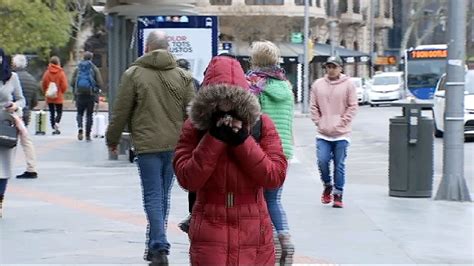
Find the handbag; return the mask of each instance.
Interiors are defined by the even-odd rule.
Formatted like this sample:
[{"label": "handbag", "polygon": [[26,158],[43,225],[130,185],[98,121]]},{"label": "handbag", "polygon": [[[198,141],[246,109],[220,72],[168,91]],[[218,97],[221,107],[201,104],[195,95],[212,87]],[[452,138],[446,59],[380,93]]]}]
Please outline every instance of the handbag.
[{"label": "handbag", "polygon": [[9,149],[13,148],[17,145],[18,137],[18,131],[13,121],[13,120],[3,118],[3,119],[0,120],[0,147],[9,148]]}]

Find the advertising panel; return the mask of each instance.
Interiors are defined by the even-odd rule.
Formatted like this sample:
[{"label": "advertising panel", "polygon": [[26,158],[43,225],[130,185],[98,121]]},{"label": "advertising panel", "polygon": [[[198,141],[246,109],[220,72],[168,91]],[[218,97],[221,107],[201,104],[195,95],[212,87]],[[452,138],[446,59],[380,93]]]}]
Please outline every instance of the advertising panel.
[{"label": "advertising panel", "polygon": [[183,58],[189,61],[191,68],[190,70],[195,78],[202,82],[204,72],[208,64],[213,56],[217,55],[218,46],[217,23],[217,17],[213,16],[145,16],[138,18],[138,50],[139,56],[143,55],[145,48],[145,42],[150,32],[154,30],[159,29],[167,33],[170,46],[170,51],[179,59]]}]

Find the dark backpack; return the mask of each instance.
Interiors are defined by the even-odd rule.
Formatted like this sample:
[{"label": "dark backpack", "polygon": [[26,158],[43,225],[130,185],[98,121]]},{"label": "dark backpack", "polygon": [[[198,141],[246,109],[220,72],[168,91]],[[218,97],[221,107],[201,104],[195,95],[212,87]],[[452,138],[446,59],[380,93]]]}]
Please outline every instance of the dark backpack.
[{"label": "dark backpack", "polygon": [[76,93],[79,94],[87,94],[91,95],[95,93],[96,91],[96,86],[95,75],[93,67],[92,62],[91,62],[87,60],[79,63],[78,68],[76,82]]}]

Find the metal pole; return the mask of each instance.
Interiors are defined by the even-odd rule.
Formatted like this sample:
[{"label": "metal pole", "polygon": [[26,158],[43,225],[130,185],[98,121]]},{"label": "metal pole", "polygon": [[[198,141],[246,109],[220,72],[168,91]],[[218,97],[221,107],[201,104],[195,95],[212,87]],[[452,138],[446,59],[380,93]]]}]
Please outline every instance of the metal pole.
[{"label": "metal pole", "polygon": [[330,30],[330,54],[331,56],[335,56],[336,55],[335,48],[335,30],[336,24],[335,20],[336,18],[336,14],[335,10],[334,1],[329,1],[330,20],[329,24]]},{"label": "metal pole", "polygon": [[450,0],[448,8],[448,52],[446,94],[446,105],[444,121],[445,125],[444,137],[443,162],[443,176],[435,198],[437,200],[466,201],[471,201],[469,192],[464,175],[464,91],[465,69],[466,21],[467,1],[463,0]]},{"label": "metal pole", "polygon": [[308,48],[309,42],[309,0],[305,0],[304,3],[305,4],[304,9],[304,41],[303,64],[303,108],[302,113],[308,113],[309,111],[309,63],[310,61],[308,57],[309,53],[309,46]]},{"label": "metal pole", "polygon": [[375,5],[377,4],[374,2],[379,0],[371,0],[370,5],[370,50],[369,48],[370,54],[370,76],[371,78],[374,74],[375,52],[374,46],[375,42]]}]

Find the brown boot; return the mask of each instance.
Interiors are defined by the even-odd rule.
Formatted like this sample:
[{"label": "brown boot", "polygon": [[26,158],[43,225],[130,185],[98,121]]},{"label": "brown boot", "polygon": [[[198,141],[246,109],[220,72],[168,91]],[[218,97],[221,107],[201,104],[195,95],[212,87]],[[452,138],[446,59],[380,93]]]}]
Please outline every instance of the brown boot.
[{"label": "brown boot", "polygon": [[279,261],[281,266],[286,265],[292,265],[293,261],[293,257],[295,248],[292,242],[291,243],[291,238],[290,234],[279,234],[278,237],[281,247],[281,257]]}]

